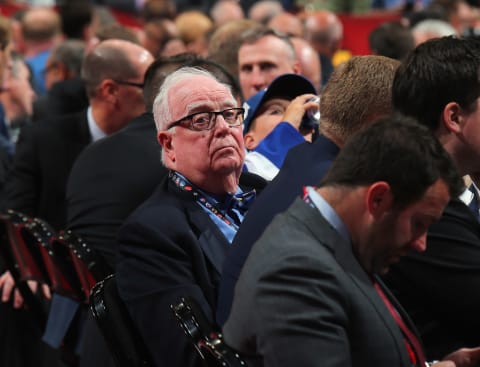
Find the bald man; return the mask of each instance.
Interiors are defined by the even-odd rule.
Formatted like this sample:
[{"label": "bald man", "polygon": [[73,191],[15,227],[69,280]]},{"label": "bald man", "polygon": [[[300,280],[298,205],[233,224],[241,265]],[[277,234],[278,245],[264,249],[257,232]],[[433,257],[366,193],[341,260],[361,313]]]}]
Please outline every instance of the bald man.
[{"label": "bald man", "polygon": [[210,16],[214,23],[215,27],[219,27],[229,22],[245,18],[244,12],[241,6],[238,1],[234,0],[225,0],[216,2],[210,11]]},{"label": "bald man", "polygon": [[299,37],[292,37],[291,41],[293,44],[296,54],[298,60],[300,64],[300,74],[304,76],[311,81],[318,93],[321,90],[322,80],[320,57],[313,47],[304,39]]},{"label": "bald man", "polygon": [[[82,76],[86,83],[90,105],[87,109],[77,113],[41,121],[26,127],[21,133],[17,144],[12,171],[6,183],[6,198],[3,209],[10,208],[45,220],[57,230],[64,228],[66,220],[66,186],[69,173],[77,156],[87,145],[119,130],[135,117],[146,111],[142,93],[144,73],[153,60],[151,54],[144,48],[128,41],[114,39],[100,42],[86,58],[82,66]],[[6,271],[0,278],[0,286],[2,290],[2,301],[6,302],[10,300],[13,280]],[[59,347],[63,337],[61,334],[56,341],[54,336],[49,335],[46,342],[53,347]],[[63,311],[56,313],[61,319],[67,311],[75,312],[69,305],[59,305]],[[20,308],[24,301],[16,295],[13,304],[15,308]]]},{"label": "bald man", "polygon": [[304,37],[304,26],[301,20],[296,16],[287,12],[283,12],[273,17],[270,21],[266,24],[271,28],[279,32],[285,33],[290,36],[300,37]]},{"label": "bald man", "polygon": [[24,53],[27,62],[32,69],[34,78],[37,88],[37,93],[44,94],[46,90],[43,73],[49,55],[52,48],[61,41],[61,21],[57,12],[50,8],[44,7],[31,7],[25,14],[21,21],[20,28],[24,43]]},{"label": "bald man", "polygon": [[66,219],[65,196],[65,186],[71,166],[82,149],[90,143],[119,130],[145,110],[142,94],[144,72],[153,60],[151,54],[142,47],[131,42],[120,40],[108,40],[99,44],[86,58],[82,67],[82,76],[86,82],[90,107],[82,112],[64,117],[41,121],[22,132],[19,139],[12,172],[6,184],[6,200],[5,207],[21,211],[28,215],[41,217],[57,229],[63,228]]},{"label": "bald man", "polygon": [[310,14],[305,18],[306,39],[318,53],[320,57],[322,70],[322,81],[324,86],[333,70],[332,58],[335,52],[339,50],[343,39],[343,26],[340,20],[333,12],[322,10]]}]

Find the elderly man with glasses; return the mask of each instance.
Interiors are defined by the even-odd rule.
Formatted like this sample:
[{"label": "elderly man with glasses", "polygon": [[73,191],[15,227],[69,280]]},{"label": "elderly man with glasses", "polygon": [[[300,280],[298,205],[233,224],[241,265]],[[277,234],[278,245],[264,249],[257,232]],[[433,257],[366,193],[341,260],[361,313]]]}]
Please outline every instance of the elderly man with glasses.
[{"label": "elderly man with glasses", "polygon": [[212,319],[215,312],[216,297],[223,260],[255,194],[250,188],[240,188],[239,184],[245,155],[243,139],[243,110],[227,85],[220,82],[209,72],[197,68],[183,67],[166,78],[155,100],[153,109],[158,141],[162,147],[162,162],[169,170],[169,174],[159,185],[154,194],[128,218],[119,233],[119,255],[117,265],[117,279],[120,296],[124,301],[152,356],[156,366],[183,367],[202,365],[193,347],[183,334],[170,309],[170,304],[177,302],[181,296],[189,296],[197,300],[207,315]]}]

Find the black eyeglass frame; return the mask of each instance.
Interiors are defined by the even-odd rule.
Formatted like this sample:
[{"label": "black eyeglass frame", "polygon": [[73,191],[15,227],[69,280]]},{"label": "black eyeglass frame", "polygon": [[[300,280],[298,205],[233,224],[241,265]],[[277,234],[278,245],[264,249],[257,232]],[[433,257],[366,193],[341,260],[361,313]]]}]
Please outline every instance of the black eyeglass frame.
[{"label": "black eyeglass frame", "polygon": [[111,79],[116,83],[122,85],[124,85],[131,86],[139,88],[143,90],[144,86],[144,83],[138,83],[126,81],[114,79]]},{"label": "black eyeglass frame", "polygon": [[[241,107],[233,107],[235,108],[230,108],[220,111],[203,111],[194,113],[186,116],[176,121],[172,122],[166,130],[168,130],[172,128],[180,125],[185,122],[189,120],[189,124],[185,127],[193,131],[205,131],[212,130],[216,123],[218,115],[221,115],[230,127],[234,127],[239,126],[243,124],[244,120],[245,109]],[[193,122],[193,117],[200,114],[209,114],[210,116],[209,123],[207,128],[201,129],[195,128]],[[228,111],[233,111],[231,110],[239,112],[237,120],[234,124],[229,123],[225,118],[223,114]]]}]

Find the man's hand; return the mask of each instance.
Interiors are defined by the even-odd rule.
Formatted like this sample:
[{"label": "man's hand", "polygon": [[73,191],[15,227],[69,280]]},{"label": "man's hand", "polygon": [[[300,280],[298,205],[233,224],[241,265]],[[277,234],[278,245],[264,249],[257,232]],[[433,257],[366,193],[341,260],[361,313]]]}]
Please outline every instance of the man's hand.
[{"label": "man's hand", "polygon": [[480,347],[475,348],[463,348],[456,351],[444,357],[442,361],[434,364],[431,366],[438,367],[474,367],[480,365]]},{"label": "man's hand", "polygon": [[[9,271],[7,271],[0,276],[1,301],[5,303],[11,299],[13,291],[13,308],[17,309],[21,308],[24,304],[23,298],[18,290],[19,289],[15,289],[15,282]],[[43,295],[47,300],[51,300],[51,295],[50,288],[45,284],[41,284],[41,290]],[[37,291],[38,282],[34,281],[28,281],[27,283],[33,294]]]},{"label": "man's hand", "polygon": [[283,116],[283,121],[286,121],[293,125],[297,129],[299,129],[303,117],[306,111],[310,109],[318,108],[318,102],[310,101],[311,99],[317,97],[313,94],[305,94],[297,97],[291,101],[285,112]]},{"label": "man's hand", "polygon": [[8,302],[10,298],[12,292],[15,286],[15,283],[9,271],[5,271],[0,277],[0,289],[2,290],[1,295],[1,301],[4,302]]}]

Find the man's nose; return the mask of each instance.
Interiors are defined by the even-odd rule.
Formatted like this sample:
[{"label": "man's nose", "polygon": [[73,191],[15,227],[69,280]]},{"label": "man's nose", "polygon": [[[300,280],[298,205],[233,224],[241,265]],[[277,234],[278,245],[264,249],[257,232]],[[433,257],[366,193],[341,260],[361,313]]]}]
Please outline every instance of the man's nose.
[{"label": "man's nose", "polygon": [[218,131],[222,130],[229,129],[230,125],[225,121],[225,119],[222,114],[218,114],[213,118],[215,118],[214,125],[214,130],[218,130]]},{"label": "man's nose", "polygon": [[411,242],[411,248],[418,252],[422,252],[426,250],[427,232],[424,232],[422,235]]},{"label": "man's nose", "polygon": [[268,86],[267,85],[266,79],[264,73],[261,71],[259,67],[255,67],[252,72],[251,79],[252,77],[252,85],[258,92]]}]

